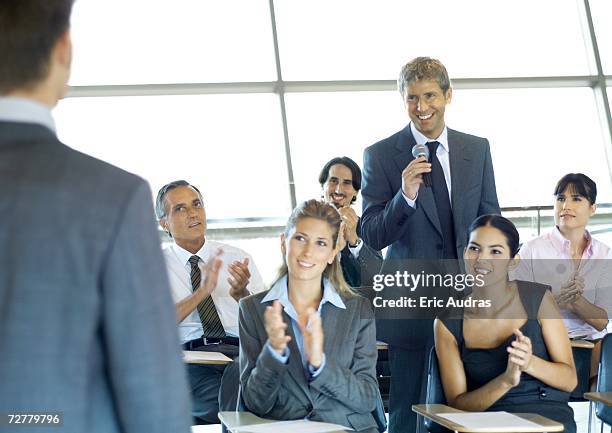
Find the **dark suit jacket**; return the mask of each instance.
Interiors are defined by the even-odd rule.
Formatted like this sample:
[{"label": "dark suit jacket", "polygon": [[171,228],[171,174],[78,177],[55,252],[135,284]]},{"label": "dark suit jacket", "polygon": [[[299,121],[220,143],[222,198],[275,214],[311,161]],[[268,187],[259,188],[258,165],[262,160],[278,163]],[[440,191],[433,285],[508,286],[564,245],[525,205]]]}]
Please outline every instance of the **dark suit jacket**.
[{"label": "dark suit jacket", "polygon": [[[368,287],[372,285],[372,281],[375,274],[379,273],[383,262],[383,260],[381,252],[373,249],[362,240],[363,243],[357,258],[354,257],[349,248],[348,243],[341,252],[341,266],[345,280],[351,287],[356,289],[364,286]],[[360,220],[357,227],[358,236],[361,237]]]},{"label": "dark suit jacket", "polygon": [[261,303],[268,290],[242,299],[239,304],[240,362],[242,398],[248,410],[260,416],[275,419],[288,420],[308,418],[313,420],[337,423],[354,429],[376,431],[376,423],[372,414],[379,398],[375,367],[377,356],[375,337],[375,325],[371,308],[366,299],[356,295],[349,296],[341,295],[347,309],[339,309],[328,303],[323,306],[324,352],[326,356],[326,365],[317,377],[309,383],[302,363],[289,316],[283,312],[284,320],[288,325],[287,332],[292,338],[289,344],[290,354],[288,364],[282,364],[273,357],[265,346],[267,339],[264,323],[265,308],[273,302]]},{"label": "dark suit jacket", "polygon": [[2,216],[0,230],[0,414],[63,412],[63,428],[51,427],[47,431],[103,433],[122,432],[189,432],[191,423],[189,395],[176,328],[176,321],[153,215],[151,190],[142,179],[64,146],[48,128],[33,124],[0,122],[0,209]]},{"label": "dark suit jacket", "polygon": [[[401,192],[401,173],[413,159],[412,148],[416,143],[408,124],[404,129],[367,148],[364,153],[362,234],[365,241],[375,249],[388,248],[382,272],[393,272],[405,266],[410,266],[405,259],[444,259],[442,249],[442,233],[434,199],[431,188],[420,187],[415,209],[408,205]],[[482,214],[500,213],[489,146],[486,139],[448,129],[449,156],[451,176],[451,197],[457,257],[462,258],[468,235],[467,230],[473,220]],[[391,326],[382,326],[379,330],[379,337],[392,344],[408,347],[416,343],[421,344],[433,330],[422,329],[418,326],[402,327],[396,323]]]}]

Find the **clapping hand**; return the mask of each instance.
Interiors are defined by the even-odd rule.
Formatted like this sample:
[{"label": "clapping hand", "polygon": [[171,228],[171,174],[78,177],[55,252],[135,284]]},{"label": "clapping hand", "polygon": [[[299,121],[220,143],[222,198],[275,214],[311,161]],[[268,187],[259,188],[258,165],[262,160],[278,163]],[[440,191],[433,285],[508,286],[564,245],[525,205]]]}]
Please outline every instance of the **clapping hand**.
[{"label": "clapping hand", "polygon": [[317,312],[313,308],[309,308],[306,313],[307,315],[307,323],[305,327],[299,320],[298,323],[303,337],[305,353],[309,363],[312,367],[319,368],[323,360],[323,347],[324,337],[321,318]]},{"label": "clapping hand", "polygon": [[230,285],[229,295],[237,301],[242,298],[250,294],[246,288],[249,283],[251,275],[248,266],[249,262],[249,258],[245,258],[242,262],[238,261],[234,261],[228,265],[228,271],[230,276],[227,280]]},{"label": "clapping hand", "polygon": [[531,340],[518,329],[514,330],[516,338],[507,348],[507,352],[509,353],[506,370],[504,374],[505,381],[512,387],[515,387],[520,383],[521,373],[528,371],[531,365],[532,355],[532,347]]},{"label": "clapping hand", "polygon": [[514,331],[516,338],[507,349],[509,356],[509,361],[517,365],[521,372],[528,371],[531,364],[532,354],[532,347],[531,340],[518,329]]},{"label": "clapping hand", "polygon": [[344,228],[343,232],[345,241],[348,241],[349,245],[353,245],[357,244],[358,240],[357,230],[357,226],[359,219],[354,209],[349,206],[346,206],[339,209],[338,210],[341,216],[342,220],[344,224]]},{"label": "clapping hand", "polygon": [[282,304],[277,300],[275,300],[272,306],[267,306],[264,314],[265,328],[268,338],[268,342],[273,350],[280,355],[284,353],[288,343],[292,338],[286,334],[287,324],[283,321],[282,312]]},{"label": "clapping hand", "polygon": [[217,285],[219,273],[222,263],[221,257],[223,253],[223,249],[218,249],[216,253],[212,259],[207,262],[204,268],[204,277],[201,281],[200,286],[198,289],[206,293],[206,295],[210,295],[215,289]]},{"label": "clapping hand", "polygon": [[573,304],[582,294],[584,290],[584,278],[574,273],[574,275],[561,289],[559,294],[555,295],[555,299],[560,308],[572,310]]},{"label": "clapping hand", "polygon": [[510,360],[510,356],[507,362],[507,366],[506,370],[503,375],[505,382],[511,387],[515,387],[520,383],[521,371],[518,365]]}]

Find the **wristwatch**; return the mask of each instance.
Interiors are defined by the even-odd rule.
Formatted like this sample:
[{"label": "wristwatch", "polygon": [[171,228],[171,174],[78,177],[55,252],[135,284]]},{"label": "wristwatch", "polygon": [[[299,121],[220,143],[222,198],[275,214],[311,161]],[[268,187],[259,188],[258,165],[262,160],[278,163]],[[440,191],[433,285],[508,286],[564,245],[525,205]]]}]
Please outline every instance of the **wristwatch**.
[{"label": "wristwatch", "polygon": [[356,244],[354,245],[350,244],[350,243],[348,244],[350,248],[356,248],[360,246],[362,242],[361,238],[358,238]]}]

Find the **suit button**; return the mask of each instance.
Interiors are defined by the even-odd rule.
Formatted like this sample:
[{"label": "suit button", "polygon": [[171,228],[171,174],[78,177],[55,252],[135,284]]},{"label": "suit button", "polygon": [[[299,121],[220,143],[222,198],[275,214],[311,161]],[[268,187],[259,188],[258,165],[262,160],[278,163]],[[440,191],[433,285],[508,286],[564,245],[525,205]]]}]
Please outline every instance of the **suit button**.
[{"label": "suit button", "polygon": [[544,390],[543,389],[540,393],[540,397],[545,398],[547,397],[547,392]]}]

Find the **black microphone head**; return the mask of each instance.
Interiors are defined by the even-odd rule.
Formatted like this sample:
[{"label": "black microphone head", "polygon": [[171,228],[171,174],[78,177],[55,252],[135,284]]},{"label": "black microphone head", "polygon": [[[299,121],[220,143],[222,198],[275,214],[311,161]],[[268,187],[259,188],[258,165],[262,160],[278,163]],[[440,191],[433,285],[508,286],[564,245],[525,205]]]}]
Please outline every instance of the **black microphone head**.
[{"label": "black microphone head", "polygon": [[429,152],[429,148],[424,144],[417,144],[413,146],[412,151],[412,155],[415,159],[421,156],[424,156],[426,160],[429,160],[429,156],[430,156]]}]

